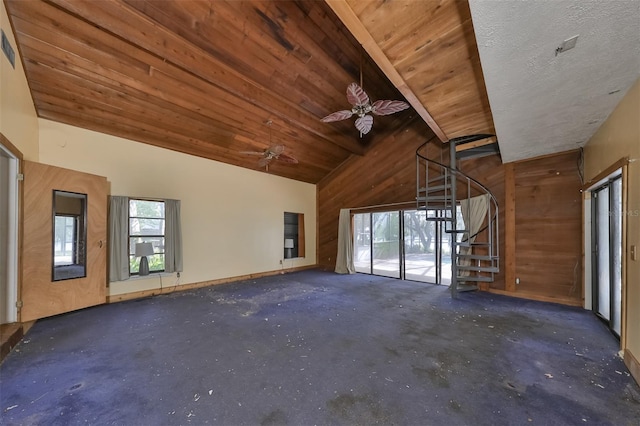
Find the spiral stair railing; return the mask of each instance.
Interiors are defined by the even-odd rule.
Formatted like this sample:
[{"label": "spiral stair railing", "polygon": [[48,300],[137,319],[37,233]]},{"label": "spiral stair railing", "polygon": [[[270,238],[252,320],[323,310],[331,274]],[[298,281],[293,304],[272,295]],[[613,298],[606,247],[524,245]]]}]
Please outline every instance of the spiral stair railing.
[{"label": "spiral stair railing", "polygon": [[[499,208],[496,196],[484,185],[456,168],[456,143],[463,143],[488,137],[494,135],[470,135],[450,141],[450,166],[428,158],[425,154],[427,142],[416,150],[416,201],[418,210],[439,210],[443,213],[430,218],[427,213],[427,220],[445,223],[445,232],[451,234],[452,265],[450,290],[453,298],[457,297],[458,292],[477,290],[480,283],[492,283],[500,269],[499,238]],[[470,228],[469,224],[472,211],[473,197],[488,196],[486,212],[481,222],[476,222],[477,231],[471,233],[469,229],[458,229],[457,214],[461,201],[466,200],[465,228]],[[457,196],[464,193],[462,199]]]}]

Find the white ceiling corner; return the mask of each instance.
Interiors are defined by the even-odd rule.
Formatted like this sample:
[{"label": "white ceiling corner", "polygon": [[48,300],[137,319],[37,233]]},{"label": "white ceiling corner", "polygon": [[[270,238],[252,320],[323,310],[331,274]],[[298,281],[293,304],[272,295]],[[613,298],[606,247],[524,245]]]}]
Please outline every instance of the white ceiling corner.
[{"label": "white ceiling corner", "polygon": [[[510,162],[583,147],[606,119],[640,75],[640,0],[469,0],[478,47],[487,90],[503,161]],[[575,48],[556,55],[555,50],[563,41],[579,34]]]}]

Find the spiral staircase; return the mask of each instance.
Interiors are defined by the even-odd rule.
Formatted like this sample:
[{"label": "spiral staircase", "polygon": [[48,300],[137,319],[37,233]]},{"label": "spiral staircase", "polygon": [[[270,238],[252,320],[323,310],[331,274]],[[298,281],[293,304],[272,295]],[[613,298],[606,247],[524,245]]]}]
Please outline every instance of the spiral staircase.
[{"label": "spiral staircase", "polygon": [[[480,134],[450,139],[449,165],[428,158],[426,154],[426,143],[416,150],[417,210],[435,210],[440,212],[434,217],[426,216],[428,221],[444,222],[446,233],[452,234],[451,242],[452,264],[450,291],[452,297],[456,297],[459,292],[477,290],[482,283],[492,283],[500,269],[499,240],[499,208],[495,196],[481,183],[457,169],[458,161],[497,153],[497,142],[483,143],[483,141],[495,141],[494,135]],[[464,219],[464,227],[458,228],[458,212]],[[464,144],[473,148],[459,150]]]}]

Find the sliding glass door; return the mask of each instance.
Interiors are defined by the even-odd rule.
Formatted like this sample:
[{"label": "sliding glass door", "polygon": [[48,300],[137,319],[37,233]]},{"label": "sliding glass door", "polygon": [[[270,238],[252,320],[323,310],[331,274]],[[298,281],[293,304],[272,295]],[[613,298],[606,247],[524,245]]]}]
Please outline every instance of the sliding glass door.
[{"label": "sliding glass door", "polygon": [[435,211],[431,210],[427,211],[422,211],[412,210],[403,212],[404,224],[403,228],[404,240],[404,265],[405,279],[410,280],[435,283],[437,282],[438,263],[436,250],[438,238],[436,222],[428,221],[427,217],[435,217]]},{"label": "sliding glass door", "polygon": [[375,275],[385,276],[395,278],[400,278],[400,271],[401,267],[400,260],[400,215],[398,211],[392,212],[372,213],[372,220],[373,242],[372,273]]},{"label": "sliding glass door", "polygon": [[[426,211],[412,210],[354,214],[354,263],[357,272],[430,283],[450,285],[451,280],[452,239],[454,235],[445,231],[450,228],[444,217],[449,213],[438,208]],[[462,227],[462,218],[458,209],[458,228]]]},{"label": "sliding glass door", "polygon": [[371,246],[372,242],[371,235],[371,214],[368,213],[364,214],[355,214],[353,222],[354,224],[354,230],[353,234],[354,238],[354,264],[356,272],[371,274],[372,267],[371,256]]},{"label": "sliding glass door", "polygon": [[622,181],[621,176],[617,176],[592,192],[593,223],[592,234],[592,258],[594,283],[593,288],[593,311],[606,322],[614,333],[619,336],[621,331],[622,289]]}]

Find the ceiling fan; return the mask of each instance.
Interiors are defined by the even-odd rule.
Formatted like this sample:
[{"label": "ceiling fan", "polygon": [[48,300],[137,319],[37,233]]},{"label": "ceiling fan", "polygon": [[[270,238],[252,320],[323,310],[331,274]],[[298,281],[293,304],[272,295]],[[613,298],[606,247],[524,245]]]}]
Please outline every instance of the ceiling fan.
[{"label": "ceiling fan", "polygon": [[269,127],[269,138],[270,146],[262,151],[243,151],[240,153],[248,155],[261,156],[258,162],[259,167],[265,167],[267,172],[271,161],[276,160],[291,164],[297,164],[299,160],[289,155],[284,153],[285,147],[279,144],[275,145],[271,143],[271,129],[272,121],[268,120],[266,123]]},{"label": "ceiling fan", "polygon": [[410,108],[407,102],[395,100],[378,100],[371,103],[368,95],[358,83],[352,82],[347,88],[347,100],[353,107],[349,110],[342,110],[332,113],[320,120],[324,122],[332,122],[347,119],[354,115],[358,116],[355,122],[355,126],[359,131],[361,136],[368,133],[371,129],[373,124],[373,117],[369,113],[376,115],[389,115]]}]

